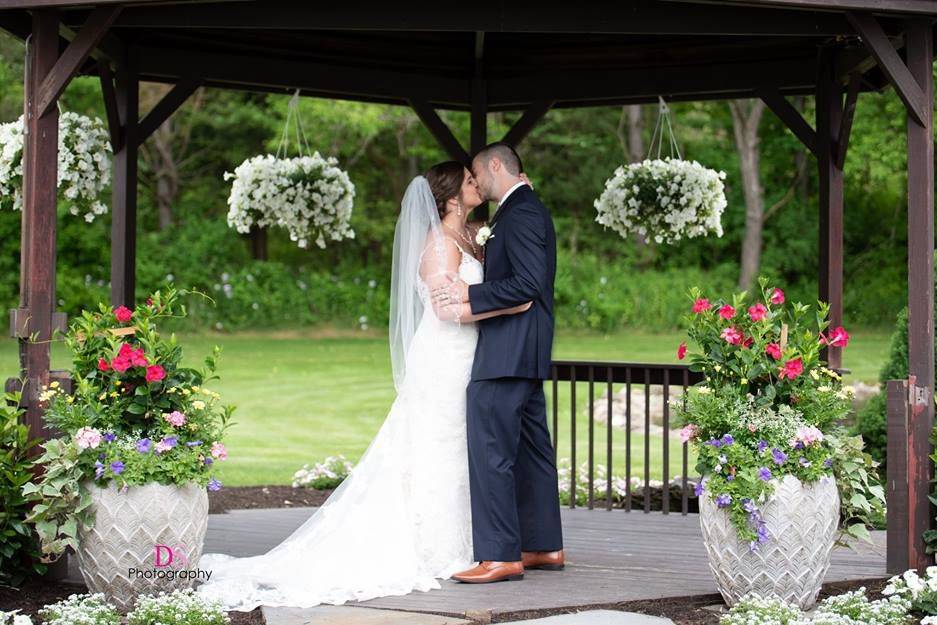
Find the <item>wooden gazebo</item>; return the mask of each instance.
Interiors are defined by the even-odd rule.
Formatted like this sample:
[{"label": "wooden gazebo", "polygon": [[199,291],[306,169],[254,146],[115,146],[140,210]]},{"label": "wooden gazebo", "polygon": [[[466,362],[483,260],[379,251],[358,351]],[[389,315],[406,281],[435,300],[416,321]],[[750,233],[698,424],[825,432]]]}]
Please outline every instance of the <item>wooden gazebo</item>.
[{"label": "wooden gazebo", "polygon": [[[64,314],[55,311],[57,99],[75,75],[99,75],[114,149],[112,210],[111,303],[134,304],[138,147],[199,86],[283,93],[298,89],[305,95],[410,106],[449,155],[462,160],[487,141],[486,115],[490,110],[523,112],[504,140],[517,144],[551,108],[687,100],[761,98],[816,158],[819,176],[819,297],[831,303],[832,324],[842,323],[844,195],[843,168],[858,94],[893,86],[907,110],[908,192],[909,380],[890,385],[890,497],[889,566],[893,570],[926,564],[921,533],[931,526],[929,441],[934,415],[933,228],[934,179],[932,66],[937,0],[628,0],[575,3],[481,0],[465,5],[417,1],[348,0],[334,4],[293,0],[0,0],[0,26],[27,43],[26,129],[20,306],[10,311],[11,335],[19,340],[27,419],[35,437],[44,433],[37,388],[64,372],[50,371],[49,339],[55,328],[65,328]],[[471,146],[463,147],[436,112],[441,108],[471,112]],[[138,103],[138,82],[153,81],[175,85],[161,101],[141,119]],[[817,103],[814,123],[805,120],[786,96],[812,94]],[[838,348],[829,352],[831,366],[842,364]]]}]

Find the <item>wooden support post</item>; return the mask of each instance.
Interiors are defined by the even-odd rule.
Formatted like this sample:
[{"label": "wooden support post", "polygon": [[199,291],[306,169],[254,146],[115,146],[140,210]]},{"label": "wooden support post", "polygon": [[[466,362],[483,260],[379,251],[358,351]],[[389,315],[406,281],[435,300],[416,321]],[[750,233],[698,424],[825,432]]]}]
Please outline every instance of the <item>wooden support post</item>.
[{"label": "wooden support post", "polygon": [[[843,169],[837,165],[837,145],[843,113],[842,88],[834,74],[835,58],[830,49],[824,49],[820,52],[816,99],[816,150],[819,178],[819,298],[830,304],[829,318],[831,327],[841,326],[843,322],[842,294],[843,290]],[[842,367],[842,347],[824,348],[824,355],[831,368],[838,369]]]},{"label": "wooden support post", "polygon": [[908,516],[909,566],[920,569],[933,563],[933,557],[926,554],[922,534],[933,526],[933,513],[929,498],[933,468],[929,455],[931,451],[930,436],[934,422],[934,264],[934,185],[933,102],[934,94],[932,69],[933,55],[933,32],[927,18],[908,19],[906,34],[906,55],[908,71],[927,104],[920,113],[921,121],[911,105],[907,105],[908,183],[908,338],[910,419],[908,456],[909,506]]},{"label": "wooden support post", "polygon": [[[31,37],[27,49],[27,63],[24,91],[25,132],[23,162],[23,206],[21,222],[20,308],[11,312],[11,334],[19,339],[20,372],[25,383],[22,399],[26,406],[25,423],[29,428],[30,438],[48,438],[38,397],[42,386],[50,381],[50,342],[56,322],[55,295],[58,111],[54,105],[41,115],[39,104],[40,86],[55,66],[59,53],[59,15],[56,9],[38,9],[33,11]],[[40,453],[40,449],[34,448],[32,453]]]},{"label": "wooden support post", "polygon": [[138,179],[137,175],[139,96],[139,88],[134,55],[131,51],[117,69],[115,91],[120,130],[120,149],[115,149],[113,162],[112,201],[111,271],[111,302],[113,306],[124,305],[132,308],[135,302],[136,219]]},{"label": "wooden support post", "polygon": [[908,472],[909,408],[908,403],[908,380],[889,380],[886,387],[887,397],[886,422],[887,458],[886,494],[887,508],[887,571],[892,574],[901,573],[908,569],[909,563],[908,502],[909,493]]}]

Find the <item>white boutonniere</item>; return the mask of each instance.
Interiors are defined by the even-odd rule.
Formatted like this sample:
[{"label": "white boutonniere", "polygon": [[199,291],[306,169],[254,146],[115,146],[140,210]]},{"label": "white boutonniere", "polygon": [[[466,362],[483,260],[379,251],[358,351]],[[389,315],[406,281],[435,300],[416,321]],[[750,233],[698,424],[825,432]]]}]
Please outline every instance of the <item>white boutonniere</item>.
[{"label": "white boutonniere", "polygon": [[486,225],[479,228],[476,234],[475,239],[476,243],[481,246],[485,246],[488,240],[494,237],[494,235],[492,232],[493,226],[490,227]]}]

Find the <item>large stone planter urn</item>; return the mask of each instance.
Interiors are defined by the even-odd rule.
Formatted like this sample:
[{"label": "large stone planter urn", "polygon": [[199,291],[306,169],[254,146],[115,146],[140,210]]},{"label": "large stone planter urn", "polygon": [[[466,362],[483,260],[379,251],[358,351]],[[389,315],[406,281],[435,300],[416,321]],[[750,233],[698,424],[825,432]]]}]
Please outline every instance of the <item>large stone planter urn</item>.
[{"label": "large stone planter urn", "polygon": [[828,568],[839,522],[840,498],[833,478],[825,478],[813,483],[803,484],[794,476],[786,475],[776,483],[775,494],[760,508],[771,539],[752,552],[748,544],[740,542],[727,512],[718,508],[706,493],[699,498],[700,519],[704,543],[719,592],[730,607],[750,591],[765,596],[778,596],[806,610],[813,606]]},{"label": "large stone planter urn", "polygon": [[195,580],[192,575],[201,556],[207,526],[209,501],[205,487],[192,483],[181,485],[163,485],[155,483],[129,487],[121,493],[114,481],[102,488],[89,481],[85,483],[91,494],[91,510],[96,518],[93,529],[79,533],[78,563],[89,592],[101,592],[123,612],[132,610],[136,596],[191,587]]}]

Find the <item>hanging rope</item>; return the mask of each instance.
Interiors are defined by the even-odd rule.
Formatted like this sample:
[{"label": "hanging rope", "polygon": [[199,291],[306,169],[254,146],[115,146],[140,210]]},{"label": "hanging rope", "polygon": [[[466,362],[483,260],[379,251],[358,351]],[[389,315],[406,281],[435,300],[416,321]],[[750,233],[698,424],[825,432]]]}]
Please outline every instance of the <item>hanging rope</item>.
[{"label": "hanging rope", "polygon": [[669,134],[670,157],[673,158],[675,154],[677,159],[683,159],[673,131],[670,114],[670,110],[662,96],[658,96],[659,108],[658,115],[655,127],[649,146],[647,157],[649,160],[654,149],[655,141],[657,148],[657,159],[661,158],[664,131],[666,130]]},{"label": "hanging rope", "polygon": [[276,154],[277,158],[283,158],[288,157],[288,147],[290,135],[290,123],[293,122],[294,126],[295,140],[299,156],[311,155],[312,151],[310,149],[303,125],[301,115],[299,110],[300,102],[300,89],[297,88],[288,103],[286,120],[282,131]]}]

